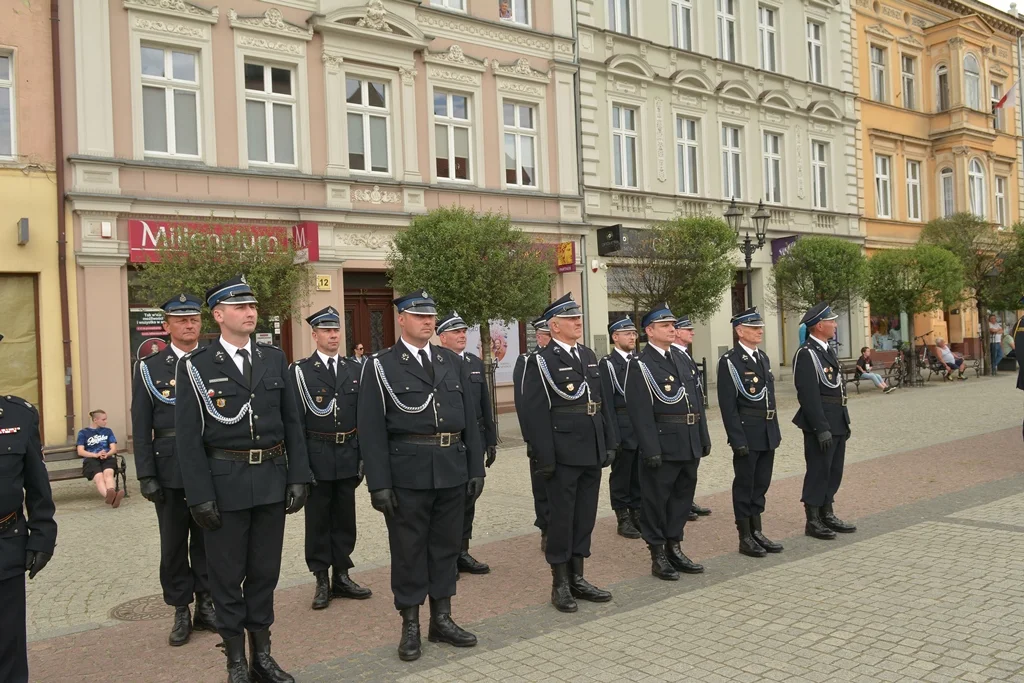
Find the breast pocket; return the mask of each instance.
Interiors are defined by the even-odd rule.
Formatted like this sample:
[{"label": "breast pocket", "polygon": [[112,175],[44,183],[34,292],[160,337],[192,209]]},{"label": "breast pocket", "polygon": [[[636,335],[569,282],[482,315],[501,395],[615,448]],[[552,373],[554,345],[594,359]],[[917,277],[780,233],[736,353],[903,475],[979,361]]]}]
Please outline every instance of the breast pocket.
[{"label": "breast pocket", "polygon": [[263,380],[263,385],[268,395],[270,408],[280,406],[282,393],[285,385],[283,377],[265,377]]},{"label": "breast pocket", "polygon": [[450,400],[450,404],[454,407],[458,408],[462,408],[463,404],[463,393],[465,388],[460,380],[450,379],[446,379],[444,382],[444,386]]},{"label": "breast pocket", "polygon": [[22,475],[23,463],[27,447],[28,438],[20,433],[9,435],[0,435],[0,480],[7,479],[13,479]]}]

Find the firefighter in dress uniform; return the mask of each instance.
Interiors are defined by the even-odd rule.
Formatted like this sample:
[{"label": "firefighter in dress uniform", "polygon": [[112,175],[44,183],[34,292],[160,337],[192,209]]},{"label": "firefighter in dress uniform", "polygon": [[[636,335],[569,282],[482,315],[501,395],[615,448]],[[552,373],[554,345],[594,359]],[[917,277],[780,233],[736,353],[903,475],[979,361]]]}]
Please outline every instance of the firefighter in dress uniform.
[{"label": "firefighter in dress uniform", "polygon": [[458,647],[474,647],[477,638],[460,627],[451,618],[451,596],[456,594],[457,560],[461,544],[466,498],[478,499],[484,485],[483,449],[474,409],[468,397],[469,367],[456,354],[428,342],[435,332],[436,306],[425,290],[418,290],[395,300],[401,337],[393,347],[378,352],[363,365],[358,407],[358,434],[372,506],[386,516],[392,561],[391,582],[395,606],[404,620],[397,654],[404,662],[418,659],[421,653],[419,607],[429,595],[430,609],[429,642],[445,642]]},{"label": "firefighter in dress uniform", "polygon": [[372,595],[370,589],[360,586],[349,577],[348,571],[353,565],[350,557],[357,538],[355,492],[363,478],[356,431],[357,401],[361,366],[339,356],[341,336],[340,314],[330,305],[306,318],[316,349],[308,358],[299,359],[290,366],[288,378],[299,401],[301,421],[314,482],[304,509],[306,565],[315,577],[316,586],[311,607],[315,610],[327,608],[332,598],[367,599]]},{"label": "firefighter in dress uniform", "polygon": [[[1017,322],[1014,332],[1014,350],[1018,368],[1017,389],[1024,390],[1024,345],[1024,317],[1021,317]],[[1018,302],[1018,308],[1024,308],[1024,296]],[[1024,425],[1022,425],[1022,435],[1024,435]]]},{"label": "firefighter in dress uniform", "polygon": [[551,337],[547,321],[541,318],[529,323],[534,328],[537,346],[531,351],[522,354],[517,358],[513,371],[513,398],[521,433],[526,444],[526,452],[530,469],[531,487],[535,511],[535,525],[541,532],[541,551],[546,552],[548,523],[550,515],[544,478],[538,473],[532,448],[527,440],[526,417],[527,408],[522,400],[523,380],[530,357],[545,347],[550,341]]},{"label": "firefighter in dress uniform", "polygon": [[[675,322],[675,339],[671,347],[680,354],[685,364],[686,368],[690,370],[695,379],[699,394],[703,400],[704,392],[703,379],[690,351],[694,335],[694,327],[688,316],[684,314]],[[688,515],[688,521],[696,521],[702,516],[707,516],[712,513],[711,509],[693,502]]]},{"label": "firefighter in dress uniform", "polygon": [[[134,457],[141,495],[155,505],[160,537],[160,581],[165,603],[175,608],[175,617],[168,641],[171,646],[181,646],[188,642],[193,629],[216,632],[215,609],[209,590],[206,553],[202,530],[190,514],[179,462],[175,452],[175,433],[176,369],[180,358],[197,348],[202,322],[201,318],[202,298],[182,293],[161,305],[165,318],[163,326],[171,341],[164,349],[139,360],[133,370],[131,414],[134,442]],[[189,606],[195,595],[196,611],[193,621]]]},{"label": "firefighter in dress uniform", "polygon": [[624,384],[628,362],[634,357],[637,340],[637,331],[634,323],[628,316],[611,324],[608,329],[613,345],[613,351],[601,359],[600,366],[603,396],[614,403],[615,418],[612,422],[619,447],[610,469],[609,481],[610,503],[617,520],[617,533],[625,538],[638,539],[642,536],[639,532],[641,499],[637,454],[638,444],[626,407]]}]

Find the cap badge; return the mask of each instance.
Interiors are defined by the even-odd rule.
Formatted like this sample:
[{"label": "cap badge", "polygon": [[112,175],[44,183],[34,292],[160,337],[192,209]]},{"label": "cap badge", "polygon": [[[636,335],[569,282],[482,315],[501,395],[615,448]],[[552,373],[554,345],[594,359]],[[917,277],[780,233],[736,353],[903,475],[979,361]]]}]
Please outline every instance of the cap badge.
[{"label": "cap badge", "polygon": [[328,311],[326,311],[330,314],[334,314],[337,312],[332,308],[334,307],[328,307]]},{"label": "cap badge", "polygon": [[429,298],[428,294],[424,289],[421,293],[422,298]]},{"label": "cap badge", "polygon": [[243,284],[248,284],[246,278],[247,277],[243,274],[240,278],[240,282]]},{"label": "cap badge", "polygon": [[187,300],[185,295],[183,294],[182,293],[179,297],[179,302],[181,303],[185,303]]}]

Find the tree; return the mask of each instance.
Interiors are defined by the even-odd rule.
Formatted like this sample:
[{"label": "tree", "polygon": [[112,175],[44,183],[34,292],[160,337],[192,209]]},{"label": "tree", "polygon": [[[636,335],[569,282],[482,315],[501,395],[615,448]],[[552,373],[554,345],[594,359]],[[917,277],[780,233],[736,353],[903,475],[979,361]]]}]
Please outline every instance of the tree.
[{"label": "tree", "polygon": [[707,321],[720,307],[723,294],[732,283],[734,271],[732,253],[735,248],[735,234],[724,220],[712,217],[688,217],[655,224],[630,246],[623,255],[625,267],[618,270],[611,286],[617,294],[631,301],[635,312],[648,310],[665,301],[677,315],[688,314],[692,319]]},{"label": "tree", "polygon": [[982,355],[985,371],[990,371],[989,332],[986,322],[988,308],[993,302],[993,296],[998,286],[999,272],[996,267],[1003,249],[1009,240],[993,228],[992,224],[970,213],[958,213],[946,218],[934,219],[923,227],[920,237],[920,243],[935,245],[953,254],[962,265],[965,288],[973,294],[982,336]]},{"label": "tree", "polygon": [[867,282],[867,261],[859,244],[841,238],[829,236],[809,236],[798,239],[773,267],[768,284],[769,299],[786,311],[802,314],[819,302],[828,301],[834,310],[843,311],[849,310],[854,302],[862,299]]},{"label": "tree", "polygon": [[[138,296],[157,305],[184,291],[203,298],[207,289],[239,274],[244,274],[258,301],[260,320],[265,323],[273,316],[289,318],[308,302],[314,277],[313,268],[307,263],[295,263],[296,251],[281,235],[270,230],[240,228],[228,234],[194,234],[163,244],[158,252],[158,258],[141,268],[135,284]],[[216,329],[210,311],[203,308],[204,329]]]},{"label": "tree", "polygon": [[940,308],[945,308],[955,304],[962,296],[964,281],[962,265],[954,255],[943,249],[931,245],[919,244],[912,248],[881,251],[872,256],[868,261],[867,299],[874,315],[897,316],[901,313],[906,313],[908,318],[908,334],[911,341],[910,364],[910,377],[916,376],[916,355],[913,344],[915,336],[914,315]]},{"label": "tree", "polygon": [[994,310],[1016,310],[1020,307],[1019,303],[1024,291],[1024,222],[1018,222],[1006,238],[997,266],[998,275],[990,292],[990,299],[989,303]]},{"label": "tree", "polygon": [[480,325],[481,351],[486,367],[490,368],[491,348],[489,321],[531,320],[550,303],[550,267],[540,250],[527,234],[513,227],[507,216],[492,214],[479,215],[468,209],[457,207],[442,207],[416,218],[408,229],[397,234],[388,258],[389,272],[393,287],[401,293],[422,287],[433,297],[443,312],[454,308],[469,325]]}]

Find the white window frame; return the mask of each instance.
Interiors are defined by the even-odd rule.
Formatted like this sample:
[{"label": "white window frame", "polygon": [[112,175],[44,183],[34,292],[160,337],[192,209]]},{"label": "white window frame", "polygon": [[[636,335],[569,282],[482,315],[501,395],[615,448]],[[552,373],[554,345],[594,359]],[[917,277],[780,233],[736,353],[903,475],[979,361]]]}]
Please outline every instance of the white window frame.
[{"label": "white window frame", "polygon": [[[391,109],[394,102],[395,92],[391,80],[357,72],[345,72],[344,77],[345,109],[346,163],[353,174],[392,177],[394,173],[394,148],[392,136],[392,120]],[[372,171],[372,143],[370,132],[370,121],[372,117],[383,118],[385,122],[387,153],[387,171]],[[364,146],[363,154],[365,165],[371,168],[358,169],[351,166],[351,141],[348,136],[348,116],[354,114],[362,117],[363,138]],[[385,108],[373,107],[368,104],[368,85],[370,81],[383,84],[385,88]],[[348,79],[356,80],[360,82],[362,104],[354,104],[347,102]]]},{"label": "white window frame", "polygon": [[[935,106],[937,112],[944,112],[949,110],[951,106],[951,92],[948,66],[944,64],[940,64],[935,69],[935,91],[936,95]],[[945,82],[945,87],[943,87],[943,79]]]},{"label": "white window frame", "polygon": [[670,23],[674,48],[693,51],[693,37],[692,33],[693,13],[692,0],[673,0],[670,4]]},{"label": "white window frame", "polygon": [[765,203],[780,205],[785,203],[783,180],[783,172],[784,136],[780,133],[774,131],[764,130],[762,134],[762,141],[764,196]]},{"label": "white window frame", "polygon": [[[178,158],[197,160],[201,159],[203,155],[202,86],[201,81],[202,74],[201,55],[199,51],[188,47],[173,46],[145,41],[140,46],[140,61],[142,49],[146,48],[163,51],[164,55],[164,77],[141,74],[141,89],[156,88],[164,91],[164,122],[166,133],[167,151],[151,150],[145,149],[145,108],[142,113],[143,127],[143,135],[142,146],[144,154],[149,157]],[[176,125],[174,102],[174,95],[176,91],[189,92],[195,95],[196,143],[197,153],[177,152]],[[195,60],[194,69],[195,81],[184,81],[173,77],[173,56],[175,52],[191,55]]]},{"label": "white window frame", "polygon": [[[919,103],[917,83],[917,75],[919,60],[915,55],[905,54],[901,54],[901,77],[902,91],[901,98],[904,108],[917,111]],[[907,72],[907,66],[908,60],[911,66],[911,70]]]},{"label": "white window frame", "polygon": [[[292,64],[283,64],[264,58],[247,56],[243,58],[243,72],[242,76],[243,90],[243,113],[246,117],[245,155],[249,165],[294,168],[298,167],[301,154],[298,120],[299,114],[299,98],[297,94],[299,76],[297,68]],[[248,101],[260,102],[264,103],[267,152],[267,161],[249,159],[247,121]],[[280,162],[276,160],[276,144],[274,139],[273,108],[275,104],[289,105],[292,109],[292,146],[294,158],[292,162]],[[246,63],[262,66],[264,71],[264,92],[249,90],[245,85],[244,67]],[[284,95],[272,92],[271,75],[274,68],[287,70],[290,75],[290,95]]]},{"label": "white window frame", "polygon": [[814,209],[825,210],[829,209],[829,161],[830,143],[825,141],[812,139],[810,144],[811,150],[812,194],[812,205]]},{"label": "white window frame", "polygon": [[[814,83],[825,84],[825,55],[823,46],[825,31],[825,25],[819,21],[808,19],[806,23],[806,37],[808,45],[808,80]],[[818,36],[814,37],[814,29],[817,29]]]},{"label": "white window frame", "polygon": [[945,167],[940,170],[939,176],[940,196],[942,216],[943,218],[951,216],[956,212],[955,193],[954,172],[951,167]]},{"label": "white window frame", "polygon": [[874,163],[875,169],[875,183],[876,215],[880,218],[892,218],[892,197],[891,188],[892,166],[892,156],[876,154]]},{"label": "white window frame", "polygon": [[469,0],[431,0],[430,4],[433,7],[437,7],[452,11],[465,13],[467,12],[466,5]]},{"label": "white window frame", "polygon": [[0,88],[6,88],[8,91],[8,100],[10,116],[10,134],[11,138],[9,142],[10,150],[10,155],[4,155],[0,154],[0,159],[7,160],[12,160],[17,157],[18,153],[17,144],[18,139],[17,132],[16,89],[16,72],[15,53],[12,51],[0,51],[0,56],[8,58],[10,67],[9,70],[9,78],[0,80]]},{"label": "white window frame", "polygon": [[[477,161],[476,157],[477,141],[475,137],[475,113],[476,95],[443,86],[434,88],[429,101],[432,117],[430,124],[431,146],[431,168],[433,176],[438,182],[468,184],[476,184]],[[453,177],[455,170],[455,147],[454,132],[456,128],[467,128],[467,138],[469,143],[467,179]],[[435,142],[437,125],[445,125],[448,129],[447,137],[448,145],[449,176],[442,177],[437,174],[438,151]],[[467,118],[462,120],[451,115],[439,116],[434,110],[434,99],[439,94],[443,94],[447,97],[446,112],[453,113],[452,96],[465,97]]]},{"label": "white window frame", "polygon": [[993,128],[998,131],[1003,131],[1005,122],[1004,108],[994,109],[1003,96],[1002,87],[1002,83],[990,81],[990,107],[993,117]]},{"label": "white window frame", "polygon": [[775,73],[779,71],[777,41],[777,25],[779,12],[774,6],[759,4],[757,8],[758,25],[758,38],[759,66],[763,70]]},{"label": "white window frame", "polygon": [[[964,77],[964,105],[971,109],[980,110],[981,94],[981,88],[982,84],[980,60],[972,53],[968,53],[964,57],[962,64],[962,69]],[[969,60],[973,61],[975,71],[968,71],[968,66]]]},{"label": "white window frame", "polygon": [[[886,72],[888,52],[887,48],[870,43],[869,48],[871,99],[883,103],[888,102],[887,91],[887,83]],[[881,55],[881,63],[874,60],[876,51]]]},{"label": "white window frame", "polygon": [[[499,108],[502,119],[502,165],[501,169],[503,182],[506,187],[535,190],[540,188],[540,172],[541,162],[540,157],[539,130],[540,126],[538,106],[532,102],[523,101],[512,99],[503,99]],[[520,157],[524,138],[531,140],[533,151],[534,174],[532,183],[526,184],[522,182],[522,165]],[[509,183],[507,179],[507,170],[505,166],[505,138],[510,135],[515,137],[516,165],[516,183]],[[532,110],[533,128],[527,128],[521,125],[520,116],[520,107],[526,107]],[[504,121],[504,104],[511,104],[514,108],[514,123],[510,125]]]},{"label": "white window frame", "polygon": [[922,220],[922,186],[921,181],[922,165],[922,161],[907,159],[906,164],[907,206],[907,220],[918,222]]},{"label": "white window frame", "polygon": [[[675,119],[676,131],[676,142],[677,192],[683,195],[698,196],[700,191],[701,161],[700,149],[701,133],[701,122],[699,118],[682,114],[677,114]],[[688,136],[689,123],[693,123],[693,138]],[[691,173],[689,162],[692,156],[695,172]]]},{"label": "white window frame", "polygon": [[[612,185],[616,187],[636,189],[640,186],[641,161],[640,157],[641,153],[639,137],[641,110],[638,106],[614,102],[611,109],[612,151]],[[627,143],[631,139],[633,144],[633,160],[634,164],[633,173],[634,184],[628,184],[629,169],[627,152]],[[633,129],[625,127],[623,114],[626,110],[633,112]],[[619,124],[615,123],[617,109]],[[614,162],[618,155],[618,165]]]},{"label": "white window frame", "polygon": [[633,0],[607,0],[606,8],[608,13],[608,30],[626,35],[635,35],[636,21],[636,17],[635,6]]},{"label": "white window frame", "polygon": [[[508,22],[524,26],[532,26],[533,13],[532,0],[522,0],[523,4],[523,11],[527,14],[525,18],[517,16],[519,12],[516,5],[516,0],[507,0],[509,3],[510,17],[506,18],[498,17],[502,21]],[[498,0],[500,9],[500,4],[501,0]]]},{"label": "white window frame", "polygon": [[983,163],[977,158],[969,160],[968,168],[969,210],[977,217],[982,219],[986,218],[985,172]]},{"label": "white window frame", "polygon": [[[724,199],[742,199],[743,179],[743,142],[744,130],[741,126],[730,123],[723,123],[720,128],[720,141],[722,164],[722,186]],[[736,137],[735,146],[731,138]],[[733,131],[737,135],[731,135]]]},{"label": "white window frame", "polygon": [[1008,227],[1007,198],[1008,177],[1004,176],[995,176],[995,201],[996,217],[998,225],[1002,227]]},{"label": "white window frame", "polygon": [[736,0],[716,0],[716,30],[717,58],[734,62],[738,61],[736,22]]}]

